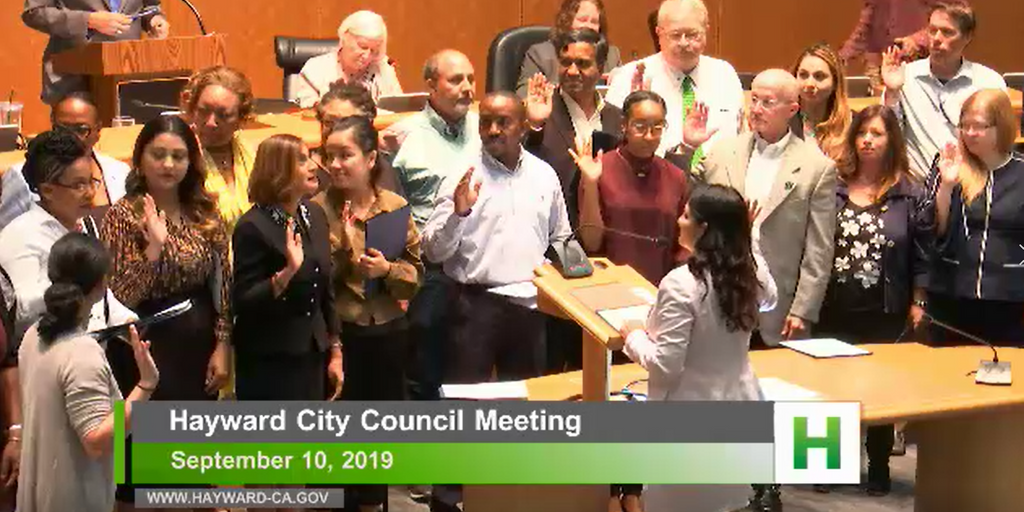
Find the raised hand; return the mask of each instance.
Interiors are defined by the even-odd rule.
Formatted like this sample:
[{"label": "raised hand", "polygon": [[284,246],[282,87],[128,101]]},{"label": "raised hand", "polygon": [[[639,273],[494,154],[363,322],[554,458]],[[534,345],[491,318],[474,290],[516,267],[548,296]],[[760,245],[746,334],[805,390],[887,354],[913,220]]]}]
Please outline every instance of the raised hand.
[{"label": "raised hand", "polygon": [[471,167],[464,175],[456,187],[453,197],[455,213],[460,216],[467,216],[477,201],[482,183],[478,182],[473,185],[472,178],[475,169]]},{"label": "raised hand", "polygon": [[902,60],[902,52],[897,46],[890,46],[883,54],[881,73],[884,84],[887,90],[894,93],[901,90],[905,82],[905,66]]},{"label": "raised hand", "polygon": [[142,340],[135,326],[130,324],[129,329],[129,342],[133,350],[134,357],[139,373],[139,384],[144,387],[150,389],[155,389],[159,382],[159,371],[155,364],[150,351],[150,342]]},{"label": "raised hand", "polygon": [[709,108],[703,103],[698,101],[689,111],[684,122],[683,137],[684,144],[691,148],[697,148],[707,141],[718,131],[717,127],[708,129]]},{"label": "raised hand", "polygon": [[552,99],[555,86],[548,81],[544,75],[538,72],[528,81],[528,94],[526,100],[527,119],[530,124],[536,126],[542,125],[551,115],[553,107]]},{"label": "raised hand", "polygon": [[143,208],[142,231],[147,244],[145,251],[150,261],[155,261],[158,259],[163,247],[167,240],[168,234],[166,215],[164,211],[158,211],[153,198],[147,193],[143,198]]},{"label": "raised hand", "polygon": [[963,165],[963,156],[958,145],[955,143],[950,142],[941,150],[938,162],[940,185],[942,187],[950,189],[959,182],[960,171]]},{"label": "raised hand", "polygon": [[635,68],[631,83],[631,92],[635,92],[639,90],[650,90],[650,78],[645,79],[644,77],[646,69],[645,63],[639,62]]},{"label": "raised hand", "polygon": [[304,260],[304,253],[301,234],[296,231],[294,219],[290,219],[286,227],[285,238],[285,248],[286,268],[293,273],[298,271]]},{"label": "raised hand", "polygon": [[603,172],[603,150],[600,149],[596,157],[592,156],[592,142],[588,140],[578,140],[576,151],[571,148],[568,151],[571,156],[580,170],[582,179],[592,183],[596,183]]},{"label": "raised hand", "polygon": [[751,223],[754,223],[761,213],[762,209],[757,200],[749,200],[746,202],[748,210],[748,218]]}]

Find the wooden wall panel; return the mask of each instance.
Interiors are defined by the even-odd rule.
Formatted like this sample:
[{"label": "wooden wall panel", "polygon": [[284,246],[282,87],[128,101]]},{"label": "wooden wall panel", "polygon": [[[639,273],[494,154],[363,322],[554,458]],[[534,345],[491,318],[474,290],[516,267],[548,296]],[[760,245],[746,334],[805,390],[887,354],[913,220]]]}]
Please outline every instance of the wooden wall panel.
[{"label": "wooden wall panel", "polygon": [[[423,61],[436,50],[452,46],[467,53],[477,69],[479,89],[483,90],[488,45],[502,29],[520,24],[552,24],[559,0],[193,0],[203,15],[208,30],[229,34],[228,62],[244,71],[252,80],[257,96],[279,96],[282,74],[275,64],[272,43],[275,34],[323,38],[334,37],[337,26],[348,13],[365,8],[376,10],[387,19],[391,36],[389,54],[398,61],[400,81],[407,91],[422,90],[420,74]],[[729,59],[739,71],[756,71],[773,66],[787,67],[803,47],[821,39],[838,46],[846,38],[855,23],[862,0],[706,0],[712,20],[707,53]],[[5,96],[13,88],[26,106],[25,130],[31,133],[47,128],[48,109],[39,102],[41,56],[47,37],[24,27],[20,19],[21,1],[10,0],[0,19],[0,74],[0,94]],[[1024,55],[1020,51],[1020,27],[1024,25],[1024,2],[1001,0],[972,0],[980,17],[980,32],[968,55],[1000,71],[1024,71]],[[626,60],[647,55],[653,50],[645,17],[658,6],[659,0],[605,0],[610,20],[610,39],[621,49]],[[163,0],[164,8],[177,35],[199,34],[198,26],[185,7],[176,0]]]}]

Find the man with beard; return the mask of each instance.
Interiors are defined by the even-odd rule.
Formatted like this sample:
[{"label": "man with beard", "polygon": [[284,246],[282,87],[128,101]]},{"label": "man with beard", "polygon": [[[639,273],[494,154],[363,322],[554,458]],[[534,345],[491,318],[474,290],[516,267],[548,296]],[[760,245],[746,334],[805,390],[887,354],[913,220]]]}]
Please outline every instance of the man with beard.
[{"label": "man with beard", "polygon": [[666,100],[667,124],[657,155],[669,158],[672,154],[686,149],[683,137],[683,119],[698,103],[703,103],[709,111],[709,130],[715,134],[692,154],[691,161],[696,162],[709,152],[718,139],[738,134],[744,101],[741,82],[733,66],[726,61],[703,55],[706,44],[709,25],[707,8],[701,0],[664,0],[658,11],[656,31],[661,51],[644,59],[624,65],[613,73],[605,101],[620,107],[628,94],[639,89],[651,90]]}]

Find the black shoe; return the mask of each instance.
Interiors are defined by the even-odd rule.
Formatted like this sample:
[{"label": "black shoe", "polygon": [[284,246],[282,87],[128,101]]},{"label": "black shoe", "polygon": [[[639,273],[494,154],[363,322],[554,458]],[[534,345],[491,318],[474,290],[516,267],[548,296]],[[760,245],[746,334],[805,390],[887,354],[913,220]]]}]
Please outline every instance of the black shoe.
[{"label": "black shoe", "polygon": [[429,512],[462,512],[461,508],[456,505],[451,505],[443,502],[433,497],[431,497],[429,504]]},{"label": "black shoe", "polygon": [[824,484],[813,484],[813,490],[818,493],[825,494],[831,493],[834,488],[834,485]]},{"label": "black shoe", "polygon": [[880,497],[888,495],[891,491],[891,481],[869,481],[865,486],[866,491],[869,496]]},{"label": "black shoe", "polygon": [[779,485],[770,485],[762,501],[762,510],[765,512],[783,512],[783,506],[781,498],[781,490]]},{"label": "black shoe", "polygon": [[869,462],[868,469],[867,482],[865,488],[868,494],[872,496],[886,496],[891,490],[891,478],[889,465],[887,459],[884,464],[878,463],[873,463]]}]

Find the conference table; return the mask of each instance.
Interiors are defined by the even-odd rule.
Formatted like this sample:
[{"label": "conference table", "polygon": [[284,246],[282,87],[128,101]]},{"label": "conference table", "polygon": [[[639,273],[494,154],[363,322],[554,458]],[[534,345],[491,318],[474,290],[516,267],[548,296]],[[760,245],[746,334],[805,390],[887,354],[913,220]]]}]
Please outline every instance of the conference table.
[{"label": "conference table", "polygon": [[[816,359],[785,348],[754,351],[749,355],[758,378],[776,378],[817,393],[817,400],[861,402],[863,424],[871,425],[909,421],[908,431],[917,444],[917,471],[915,485],[915,512],[1018,512],[1022,509],[1020,497],[1024,487],[1024,383],[1019,379],[1010,386],[988,386],[976,384],[970,372],[978,368],[979,361],[991,359],[993,354],[989,348],[977,346],[935,348],[915,343],[863,345],[872,355],[829,359]],[[527,380],[529,400],[567,401],[577,395],[582,384],[581,371]],[[610,373],[610,389],[621,389],[628,383],[646,377],[646,371],[634,364],[614,366]],[[1014,368],[1024,368],[1024,349],[999,348],[999,360],[1010,362]]]}]

